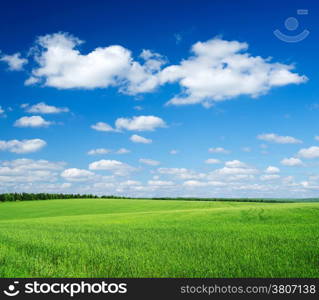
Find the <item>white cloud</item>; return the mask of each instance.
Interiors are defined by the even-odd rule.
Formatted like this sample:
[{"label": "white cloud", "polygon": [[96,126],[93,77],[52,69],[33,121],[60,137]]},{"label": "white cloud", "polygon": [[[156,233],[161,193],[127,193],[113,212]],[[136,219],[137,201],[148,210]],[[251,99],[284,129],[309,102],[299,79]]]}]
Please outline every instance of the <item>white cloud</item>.
[{"label": "white cloud", "polygon": [[298,158],[293,157],[289,158],[283,158],[285,159],[281,160],[281,164],[287,166],[299,166],[303,165],[302,161]]},{"label": "white cloud", "polygon": [[35,160],[23,158],[10,161],[4,161],[0,163],[0,181],[2,185],[11,183],[15,184],[19,183],[30,183],[43,181],[50,182],[56,181],[57,174],[56,171],[61,170],[66,163],[60,162],[50,162],[46,160]]},{"label": "white cloud", "polygon": [[119,130],[124,129],[132,131],[152,131],[157,128],[162,127],[166,127],[166,125],[164,121],[160,118],[155,116],[136,116],[132,118],[118,118],[115,123],[115,127]]},{"label": "white cloud", "polygon": [[160,162],[155,160],[142,158],[138,160],[140,161],[138,162],[148,165],[153,166],[157,166],[161,163]]},{"label": "white cloud", "polygon": [[125,148],[121,148],[116,151],[115,152],[109,149],[103,148],[99,148],[95,149],[91,149],[87,154],[89,155],[106,154],[112,153],[112,152],[116,154],[125,154],[130,153],[130,150],[129,150]]},{"label": "white cloud", "polygon": [[33,84],[43,81],[44,85],[63,89],[80,88],[87,89],[117,87],[121,93],[136,94],[154,91],[157,87],[164,84],[178,82],[183,92],[168,102],[175,105],[201,103],[205,106],[209,106],[216,102],[234,98],[241,95],[246,95],[254,97],[267,93],[271,88],[291,84],[298,84],[307,81],[306,77],[293,72],[294,66],[285,64],[270,62],[269,58],[265,59],[258,56],[253,56],[247,53],[248,44],[239,42],[222,40],[217,38],[203,42],[198,42],[191,47],[194,55],[181,61],[180,65],[172,65],[163,69],[163,65],[167,63],[167,59],[157,53],[144,49],[138,59],[134,60],[130,51],[122,46],[118,45],[113,45],[105,47],[99,47],[83,55],[77,48],[84,42],[68,33],[56,33],[39,37],[34,48],[33,54],[38,67],[33,69],[30,77],[26,80],[25,84]]},{"label": "white cloud", "polygon": [[179,153],[179,151],[175,149],[171,149],[173,150],[169,150],[171,151],[169,152],[171,155],[175,155]]},{"label": "white cloud", "polygon": [[258,139],[263,140],[269,142],[277,143],[282,144],[295,144],[302,143],[302,141],[293,137],[289,136],[280,136],[276,134],[272,133],[269,133],[265,134],[261,134],[257,136]]},{"label": "white cloud", "polygon": [[25,153],[29,153],[38,151],[44,147],[45,145],[46,147],[46,143],[44,140],[40,139],[26,139],[24,140],[12,140],[6,141],[0,140],[0,150],[5,151],[7,151],[19,154]]},{"label": "white cloud", "polygon": [[167,63],[167,60],[161,55],[152,51],[145,49],[143,49],[141,55],[140,53],[140,57],[145,61],[145,67],[150,70],[155,71],[159,71],[163,65]]},{"label": "white cloud", "polygon": [[190,180],[183,182],[183,185],[189,187],[200,187],[207,186],[207,183],[205,182],[200,181],[196,180]]},{"label": "white cloud", "polygon": [[148,185],[155,186],[170,186],[174,185],[174,182],[170,181],[153,180],[152,180],[149,180],[148,183]]},{"label": "white cloud", "polygon": [[181,61],[180,65],[171,65],[162,70],[159,76],[162,84],[169,82],[178,82],[183,90],[182,94],[175,97],[169,101],[169,104],[178,105],[201,103],[205,106],[209,106],[216,102],[233,98],[242,95],[246,95],[254,97],[267,93],[272,87],[283,86],[289,84],[298,84],[306,81],[307,77],[291,72],[295,66],[277,63],[271,63],[269,58],[265,59],[259,56],[253,56],[247,53],[248,44],[235,41],[227,41],[216,38],[205,42],[198,42],[192,46],[192,52],[194,55]]},{"label": "white cloud", "polygon": [[97,182],[93,184],[93,188],[98,190],[102,190],[103,192],[104,195],[107,190],[107,192],[112,191],[114,191],[115,185],[113,182],[105,182],[101,181],[103,182]]},{"label": "white cloud", "polygon": [[29,84],[43,79],[45,85],[55,87],[60,89],[81,88],[85,89],[104,88],[111,86],[115,86],[119,87],[120,91],[131,94],[147,92],[154,90],[158,85],[158,79],[156,74],[165,61],[160,55],[144,49],[140,57],[145,62],[142,64],[133,60],[131,53],[129,50],[119,45],[113,45],[106,47],[99,47],[86,54],[81,54],[77,47],[84,42],[67,33],[56,33],[39,37],[37,41],[37,51],[34,51],[35,59],[39,67],[32,70],[32,75],[26,83]]},{"label": "white cloud", "polygon": [[30,113],[47,114],[56,114],[65,112],[69,112],[69,109],[66,107],[59,107],[48,105],[44,102],[39,102],[41,103],[38,103],[29,107],[28,104],[25,104],[24,108],[26,108],[26,112]]},{"label": "white cloud", "polygon": [[268,166],[265,171],[265,173],[270,174],[279,173],[280,171],[281,170],[277,167],[273,166]]},{"label": "white cloud", "polygon": [[251,152],[251,148],[249,147],[243,147],[241,150],[245,152]]},{"label": "white cloud", "polygon": [[98,149],[93,149],[89,151],[88,150],[88,155],[104,154],[107,154],[111,152],[109,149],[103,148],[96,148]]},{"label": "white cloud", "polygon": [[10,161],[4,161],[2,162],[2,166],[8,167],[21,170],[37,170],[41,169],[52,170],[59,170],[66,164],[63,162],[52,162],[45,160],[35,160],[23,158],[19,159],[18,159]]},{"label": "white cloud", "polygon": [[255,174],[259,173],[259,171],[255,168],[248,165],[238,160],[231,160],[233,161],[229,161],[225,162],[225,166],[223,168],[217,169],[210,173],[207,177],[214,180],[218,179],[219,180],[223,179],[223,181],[233,181],[248,180],[253,179]]},{"label": "white cloud", "polygon": [[40,116],[33,116],[29,117],[25,116],[26,117],[21,117],[21,118],[15,121],[14,126],[17,127],[47,127],[52,124],[52,122],[47,121]]},{"label": "white cloud", "polygon": [[[72,185],[72,183],[62,183],[61,185],[57,185],[57,187],[61,187],[62,189],[66,189],[71,187]],[[56,188],[54,185],[53,190],[56,190]]]},{"label": "white cloud", "polygon": [[183,182],[183,186],[194,188],[201,187],[213,186],[216,187],[221,187],[227,185],[223,182],[217,181],[207,181],[207,182],[195,180],[190,180]]},{"label": "white cloud", "polygon": [[123,176],[127,175],[132,172],[136,170],[135,168],[127,164],[120,161],[114,160],[98,160],[100,161],[96,161],[89,164],[89,169],[92,170],[104,170],[112,172],[114,175]]},{"label": "white cloud", "polygon": [[267,175],[264,175],[260,176],[260,180],[264,181],[268,181],[275,180],[280,178],[280,175],[276,174],[271,174]]},{"label": "white cloud", "polygon": [[[281,177],[275,173],[264,173],[258,178],[252,174],[245,174],[253,172],[257,174],[259,171],[249,166],[237,168],[238,163],[232,163],[224,168],[206,173],[200,173],[196,171],[184,168],[160,168],[151,173],[151,177],[143,183],[130,177],[125,180],[116,176],[120,169],[122,175],[129,174],[121,162],[115,161],[99,161],[99,166],[93,169],[104,169],[113,173],[107,176],[96,174],[93,170],[73,168],[64,170],[64,162],[51,162],[44,160],[33,160],[24,158],[11,161],[0,162],[0,192],[12,191],[41,192],[63,192],[67,189],[74,193],[86,193],[109,194],[139,197],[245,197],[257,198],[290,197],[314,197],[319,188],[318,176],[308,176],[296,180],[291,176]],[[219,172],[223,169],[228,172]]]},{"label": "white cloud", "polygon": [[212,158],[205,160],[205,163],[208,164],[217,164],[221,163],[220,160]]},{"label": "white cloud", "polygon": [[137,143],[141,143],[148,144],[152,143],[152,140],[141,136],[139,135],[138,135],[135,134],[131,136],[130,139],[132,142]]},{"label": "white cloud", "polygon": [[225,149],[221,147],[218,147],[214,148],[210,148],[209,147],[208,152],[213,153],[229,154],[230,152],[230,151]]},{"label": "white cloud", "polygon": [[314,139],[317,141],[319,141],[319,136],[315,136]]},{"label": "white cloud", "polygon": [[244,168],[249,167],[246,164],[238,160],[231,160],[233,161],[229,161],[225,162],[225,166],[229,168]]},{"label": "white cloud", "polygon": [[222,168],[216,170],[213,172],[219,175],[252,175],[258,173],[258,170],[254,168],[244,167],[234,167],[236,166],[228,167],[226,166]]},{"label": "white cloud", "polygon": [[247,192],[250,191],[267,192],[269,189],[269,187],[264,185],[256,184],[247,184],[243,185],[235,186],[232,188],[236,191],[243,191]]},{"label": "white cloud", "polygon": [[72,181],[86,181],[90,179],[94,176],[94,173],[90,171],[82,169],[74,168],[70,168],[65,170],[61,173],[61,177],[62,177],[67,180]]},{"label": "white cloud", "polygon": [[111,126],[106,123],[102,122],[97,122],[97,123],[91,126],[91,128],[97,131],[110,132],[116,131],[115,130],[115,129],[111,127]]},{"label": "white cloud", "polygon": [[121,148],[117,150],[116,153],[117,154],[126,154],[132,152],[128,149],[124,148]]},{"label": "white cloud", "polygon": [[309,189],[317,191],[319,190],[319,186],[317,183],[317,185],[311,182],[306,181],[302,181],[300,184],[303,188],[308,189]]},{"label": "white cloud", "polygon": [[130,64],[131,56],[128,50],[120,46],[113,46],[102,48],[98,48],[84,56],[75,48],[84,42],[71,35],[62,33],[56,33],[38,37],[37,44],[40,50],[35,53],[35,58],[40,67],[32,71],[33,77],[45,80],[45,85],[63,89],[72,88],[83,88],[90,89],[100,87],[106,87],[115,84],[116,77],[126,70],[128,65]]},{"label": "white cloud", "polygon": [[163,65],[167,63],[167,61],[164,57],[157,53],[144,49],[141,54],[140,57],[144,60],[144,64],[131,60],[131,64],[127,72],[122,75],[127,84],[126,86],[120,88],[120,91],[130,94],[144,93],[153,91],[159,84],[158,73]]},{"label": "white cloud", "polygon": [[317,146],[311,146],[313,147],[305,148],[301,149],[298,153],[299,156],[307,159],[318,158],[319,156],[319,147]]},{"label": "white cloud", "polygon": [[167,60],[161,55],[152,51],[144,49],[139,57],[145,62],[142,64],[132,60],[132,65],[131,63],[130,69],[125,76],[127,82],[127,86],[123,88],[119,89],[129,94],[134,94],[148,92],[153,91],[159,84],[158,73],[163,65],[167,63]]},{"label": "white cloud", "polygon": [[5,112],[3,108],[2,107],[1,105],[0,108],[0,115],[4,114]]},{"label": "white cloud", "polygon": [[158,173],[167,175],[171,175],[180,179],[197,179],[206,177],[206,174],[202,173],[195,172],[195,171],[184,168],[158,168],[157,171]]},{"label": "white cloud", "polygon": [[0,57],[0,61],[7,63],[9,67],[9,70],[14,71],[19,71],[23,70],[23,66],[28,62],[28,60],[24,58],[21,58],[21,54],[20,53],[16,53],[12,55],[4,55]]},{"label": "white cloud", "polygon": [[114,132],[121,132],[122,130],[135,131],[153,131],[157,128],[161,128],[166,127],[166,123],[160,118],[155,116],[135,116],[131,118],[118,118],[115,122],[115,128],[104,122],[99,122],[91,126],[91,128],[97,130],[97,131]]},{"label": "white cloud", "polygon": [[133,180],[128,180],[126,181],[120,182],[120,185],[125,186],[132,186],[139,185],[140,183],[139,181]]},{"label": "white cloud", "polygon": [[27,86],[33,85],[40,82],[40,79],[32,76],[30,77],[26,80],[25,80],[24,84]]}]

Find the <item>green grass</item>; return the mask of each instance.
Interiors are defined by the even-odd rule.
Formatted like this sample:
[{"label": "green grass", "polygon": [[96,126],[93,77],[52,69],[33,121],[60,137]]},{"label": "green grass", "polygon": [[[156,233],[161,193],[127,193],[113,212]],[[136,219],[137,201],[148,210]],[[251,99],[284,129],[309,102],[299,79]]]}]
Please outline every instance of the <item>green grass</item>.
[{"label": "green grass", "polygon": [[0,277],[314,277],[319,278],[319,203],[258,203],[140,200],[73,199],[64,200],[13,202],[0,203]]}]

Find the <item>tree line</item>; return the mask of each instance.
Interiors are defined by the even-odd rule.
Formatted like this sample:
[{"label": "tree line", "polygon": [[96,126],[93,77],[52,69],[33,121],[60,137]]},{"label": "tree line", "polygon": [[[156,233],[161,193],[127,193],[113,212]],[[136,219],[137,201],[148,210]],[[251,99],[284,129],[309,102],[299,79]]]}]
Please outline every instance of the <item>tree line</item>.
[{"label": "tree line", "polygon": [[[73,194],[51,193],[2,193],[0,196],[0,202],[21,201],[43,200],[64,199],[79,199],[84,198],[88,199],[92,198],[109,199],[141,199],[141,198],[128,197],[111,195],[105,195],[99,196],[92,194]],[[294,200],[280,199],[269,199],[237,198],[198,198],[176,197],[177,198],[169,197],[155,197],[153,198],[144,198],[142,199],[156,200],[166,200],[197,201],[220,201],[243,202],[257,202],[280,203],[295,202]]]},{"label": "tree line", "polygon": [[257,198],[203,198],[183,197],[172,198],[170,197],[157,197],[155,198],[150,198],[153,200],[174,200],[193,201],[215,201],[234,202],[254,202],[273,203],[290,203],[295,202],[294,200],[282,199],[277,199]]},{"label": "tree line", "polygon": [[64,199],[85,198],[106,198],[113,199],[124,198],[126,197],[112,196],[114,195],[103,196],[99,196],[91,194],[76,194],[44,193],[2,193],[4,194],[0,194],[0,202],[21,201],[43,200]]}]

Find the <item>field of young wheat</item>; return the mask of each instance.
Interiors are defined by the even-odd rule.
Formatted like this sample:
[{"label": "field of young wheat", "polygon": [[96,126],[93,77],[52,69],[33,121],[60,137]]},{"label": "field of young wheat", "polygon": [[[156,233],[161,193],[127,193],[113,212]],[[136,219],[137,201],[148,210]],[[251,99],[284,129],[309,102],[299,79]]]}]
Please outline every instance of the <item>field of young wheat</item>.
[{"label": "field of young wheat", "polygon": [[109,199],[65,199],[61,200],[10,202],[0,203],[0,277],[319,277],[319,203],[255,203],[194,201]]}]

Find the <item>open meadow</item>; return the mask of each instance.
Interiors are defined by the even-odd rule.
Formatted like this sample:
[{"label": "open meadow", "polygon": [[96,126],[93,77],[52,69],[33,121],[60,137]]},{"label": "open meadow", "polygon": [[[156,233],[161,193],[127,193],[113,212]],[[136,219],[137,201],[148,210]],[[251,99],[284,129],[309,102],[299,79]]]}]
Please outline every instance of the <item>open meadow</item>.
[{"label": "open meadow", "polygon": [[60,200],[9,202],[0,203],[0,277],[319,277],[319,203],[262,203],[156,200],[104,199],[66,199]]}]

